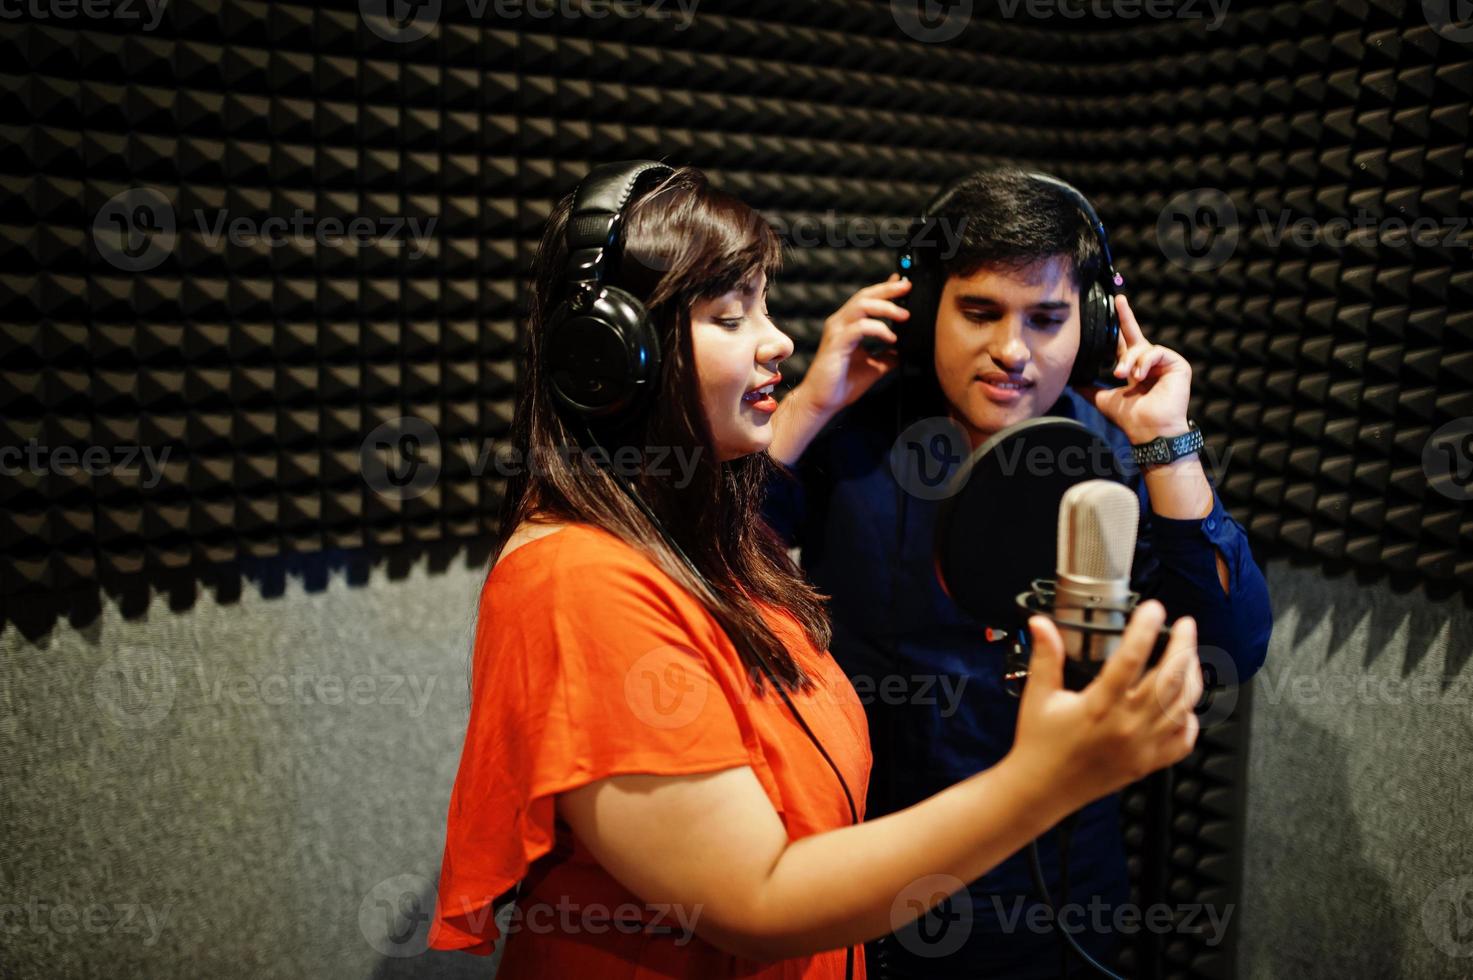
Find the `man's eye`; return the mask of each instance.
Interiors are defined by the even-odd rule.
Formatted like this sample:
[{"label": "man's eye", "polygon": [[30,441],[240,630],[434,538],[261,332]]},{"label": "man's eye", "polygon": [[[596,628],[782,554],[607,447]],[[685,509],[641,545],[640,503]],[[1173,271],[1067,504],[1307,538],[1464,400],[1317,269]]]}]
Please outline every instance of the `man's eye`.
[{"label": "man's eye", "polygon": [[1035,327],[1039,329],[1051,330],[1062,326],[1065,320],[1051,317],[1037,318],[1033,321]]},{"label": "man's eye", "polygon": [[964,314],[969,321],[976,323],[989,323],[994,322],[999,318],[997,313],[985,311],[974,311],[966,311]]}]

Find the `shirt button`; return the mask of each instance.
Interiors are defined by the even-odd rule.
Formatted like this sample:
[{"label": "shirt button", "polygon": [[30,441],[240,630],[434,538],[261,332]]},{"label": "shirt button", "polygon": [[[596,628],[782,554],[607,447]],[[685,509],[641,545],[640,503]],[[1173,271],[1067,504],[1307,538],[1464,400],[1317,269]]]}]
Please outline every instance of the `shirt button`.
[{"label": "shirt button", "polygon": [[1206,529],[1210,531],[1215,530],[1217,522],[1213,519],[1209,519],[1206,520],[1204,525]]}]

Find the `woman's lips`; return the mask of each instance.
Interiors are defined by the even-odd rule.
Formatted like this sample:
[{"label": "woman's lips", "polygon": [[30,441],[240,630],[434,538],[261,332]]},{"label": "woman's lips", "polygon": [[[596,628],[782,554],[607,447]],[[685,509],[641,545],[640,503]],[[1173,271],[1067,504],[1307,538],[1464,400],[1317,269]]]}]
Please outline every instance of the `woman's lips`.
[{"label": "woman's lips", "polygon": [[769,414],[776,411],[778,404],[772,393],[777,385],[782,379],[780,374],[763,385],[744,394],[742,400],[743,404],[752,408],[757,411]]},{"label": "woman's lips", "polygon": [[747,393],[742,397],[742,403],[746,406],[763,413],[771,413],[776,411],[778,403],[772,394],[772,386],[768,385]]},{"label": "woman's lips", "polygon": [[989,400],[999,404],[1011,404],[1020,400],[1033,386],[1032,382],[1023,379],[1013,378],[999,374],[994,375],[980,376],[975,380]]}]

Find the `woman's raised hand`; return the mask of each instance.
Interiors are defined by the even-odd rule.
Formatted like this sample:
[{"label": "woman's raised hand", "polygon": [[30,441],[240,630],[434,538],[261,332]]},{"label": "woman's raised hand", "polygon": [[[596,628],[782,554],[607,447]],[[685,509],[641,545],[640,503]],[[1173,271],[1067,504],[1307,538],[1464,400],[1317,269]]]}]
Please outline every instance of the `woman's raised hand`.
[{"label": "woman's raised hand", "polygon": [[1132,616],[1117,651],[1106,661],[1098,676],[1081,692],[1066,690],[1063,683],[1065,653],[1062,640],[1053,622],[1038,615],[1029,620],[1034,646],[1021,704],[1013,753],[1047,785],[1067,794],[1065,814],[1120,789],[1154,771],[1181,761],[1193,748],[1200,728],[1195,706],[1203,690],[1194,619],[1185,616],[1174,624],[1166,651],[1157,666],[1142,673],[1165,618],[1164,606],[1154,600],[1143,603]]}]

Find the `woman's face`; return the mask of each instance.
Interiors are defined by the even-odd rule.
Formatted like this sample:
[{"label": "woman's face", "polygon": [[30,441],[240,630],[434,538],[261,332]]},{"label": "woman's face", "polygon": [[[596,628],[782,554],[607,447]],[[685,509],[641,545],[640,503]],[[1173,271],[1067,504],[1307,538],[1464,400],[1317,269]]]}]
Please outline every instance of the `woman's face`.
[{"label": "woman's face", "polygon": [[692,342],[703,407],[720,462],[766,450],[772,439],[771,420],[778,404],[771,391],[780,378],[778,364],[793,353],[793,343],[768,317],[766,306],[766,276],[759,272],[752,280],[720,297],[697,302],[692,309]]}]

